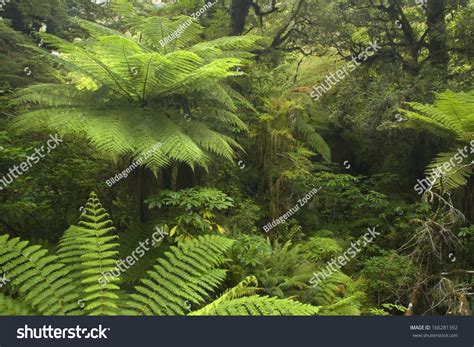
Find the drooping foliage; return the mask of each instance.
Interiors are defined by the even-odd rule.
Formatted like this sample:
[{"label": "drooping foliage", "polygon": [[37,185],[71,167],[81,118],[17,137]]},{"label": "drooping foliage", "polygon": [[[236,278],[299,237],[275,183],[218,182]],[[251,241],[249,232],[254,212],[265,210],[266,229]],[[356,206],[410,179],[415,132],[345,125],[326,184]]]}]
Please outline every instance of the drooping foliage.
[{"label": "drooping foliage", "polygon": [[[237,67],[245,64],[250,55],[248,51],[255,47],[259,38],[255,36],[223,38],[205,43],[190,46],[190,42],[197,40],[201,29],[195,23],[187,33],[192,39],[182,38],[184,45],[168,44],[162,50],[158,44],[164,34],[156,30],[163,19],[155,16],[142,18],[131,10],[126,13],[132,23],[140,22],[129,29],[137,33],[131,37],[114,30],[82,20],[77,21],[90,35],[87,39],[70,42],[45,33],[41,33],[41,39],[59,52],[47,58],[63,65],[69,73],[67,88],[62,84],[39,84],[28,87],[18,92],[11,103],[21,109],[21,115],[15,120],[15,128],[22,131],[33,130],[57,131],[63,134],[82,134],[100,151],[115,159],[125,156],[137,159],[144,156],[144,165],[155,171],[159,168],[167,166],[173,161],[183,162],[192,167],[197,165],[206,167],[212,154],[232,160],[235,149],[241,148],[234,139],[222,131],[223,125],[229,125],[241,130],[246,128],[236,113],[239,97],[224,80],[237,75]],[[168,23],[173,32],[180,26],[181,20]],[[146,152],[159,141],[163,145],[152,153]],[[44,51],[43,55],[48,56],[50,52]]]}]

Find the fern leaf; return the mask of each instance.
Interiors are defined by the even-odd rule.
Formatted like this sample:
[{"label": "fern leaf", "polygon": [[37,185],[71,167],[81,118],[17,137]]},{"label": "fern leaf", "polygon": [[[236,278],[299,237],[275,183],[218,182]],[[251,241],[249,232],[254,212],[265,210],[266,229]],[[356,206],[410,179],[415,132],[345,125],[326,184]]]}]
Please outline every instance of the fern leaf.
[{"label": "fern leaf", "polygon": [[192,240],[182,243],[177,247],[171,247],[170,251],[165,253],[167,259],[158,259],[158,264],[148,273],[148,277],[141,281],[141,285],[135,287],[137,293],[130,295],[131,299],[128,303],[129,309],[136,314],[143,315],[184,315],[187,309],[186,301],[198,304],[203,303],[209,292],[216,288],[225,278],[225,271],[217,268],[224,260],[223,255],[232,245],[232,240],[216,236],[202,236]]},{"label": "fern leaf", "polygon": [[28,303],[40,313],[46,315],[65,315],[77,308],[76,298],[78,297],[73,281],[67,276],[69,272],[64,264],[60,263],[56,256],[48,255],[48,251],[39,246],[29,246],[29,241],[22,241],[18,238],[10,239],[8,235],[4,235],[0,237],[0,272],[6,273],[12,284],[17,287],[21,298]]}]

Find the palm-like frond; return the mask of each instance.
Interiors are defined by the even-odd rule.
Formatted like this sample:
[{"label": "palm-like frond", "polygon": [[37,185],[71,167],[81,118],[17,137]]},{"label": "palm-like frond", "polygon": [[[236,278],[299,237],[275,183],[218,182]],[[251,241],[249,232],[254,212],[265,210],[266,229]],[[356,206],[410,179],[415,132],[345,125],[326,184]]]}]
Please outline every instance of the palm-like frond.
[{"label": "palm-like frond", "polygon": [[[443,191],[444,192],[453,190],[467,184],[469,178],[474,172],[474,156],[467,157],[461,162],[451,160],[455,155],[459,155],[456,150],[452,152],[439,153],[434,160],[428,165],[425,171],[426,176],[435,179],[433,186]],[[443,170],[442,168],[445,163],[453,164],[449,170]],[[434,172],[439,172],[438,175],[434,175]],[[443,174],[439,174],[440,171]]]},{"label": "palm-like frond", "polygon": [[29,246],[29,241],[22,241],[18,238],[10,239],[8,235],[4,235],[0,237],[0,271],[7,275],[13,286],[17,287],[21,299],[31,304],[32,307],[40,313],[46,315],[65,315],[77,308],[76,298],[78,297],[73,281],[68,275],[69,271],[64,263],[59,262],[58,256],[48,254],[48,251],[39,246]]},{"label": "palm-like frond", "polygon": [[312,149],[318,153],[320,153],[324,160],[329,161],[331,160],[331,151],[328,145],[321,135],[317,133],[313,127],[299,118],[296,122],[296,128],[298,132],[302,135],[306,142],[310,147]]},{"label": "palm-like frond", "polygon": [[248,296],[227,301],[224,301],[214,307],[210,308],[201,315],[238,316],[291,316],[314,315],[318,314],[320,308],[312,305],[304,304],[288,299],[278,299],[274,297],[262,296],[255,295],[253,296]]},{"label": "palm-like frond", "polygon": [[105,273],[115,270],[118,259],[118,243],[116,243],[118,237],[115,233],[115,230],[107,212],[102,206],[95,193],[92,192],[86,204],[85,213],[81,215],[78,225],[82,228],[77,230],[77,242],[81,244],[81,248],[84,253],[80,255],[80,260],[83,267],[81,272],[82,276],[81,282],[84,286],[83,295],[81,299],[85,306],[83,309],[90,315],[112,315],[117,314],[117,302],[119,297],[115,292],[120,288],[115,284],[120,280],[117,277],[107,276],[107,282],[103,279]]},{"label": "palm-like frond", "polygon": [[166,253],[166,259],[157,259],[159,265],[154,266],[153,270],[148,271],[148,277],[140,281],[142,285],[134,287],[138,293],[129,295],[131,299],[128,303],[131,312],[140,315],[184,315],[187,309],[186,301],[201,305],[207,296],[207,292],[215,289],[225,278],[225,270],[214,268],[222,263],[223,259],[222,255],[231,247],[233,241],[217,236],[202,236],[192,240],[182,243],[177,247],[172,247],[170,251]]},{"label": "palm-like frond", "polygon": [[425,125],[446,131],[456,139],[457,147],[464,147],[465,153],[468,153],[468,157],[454,163],[453,159],[457,152],[458,148],[454,148],[449,152],[445,153],[441,153],[426,167],[426,176],[431,177],[434,169],[442,168],[444,164],[450,162],[451,170],[445,170],[441,169],[443,176],[435,180],[434,186],[445,191],[452,190],[465,185],[473,171],[473,156],[469,154],[470,142],[474,136],[474,91],[455,93],[447,89],[445,92],[437,94],[435,102],[431,105],[426,105],[414,102],[406,103],[415,111],[402,110],[409,118],[420,122]]},{"label": "palm-like frond", "polygon": [[[169,164],[173,161],[183,162],[192,167],[199,165],[205,168],[210,157],[214,154],[232,160],[234,151],[241,148],[232,138],[225,134],[226,125],[230,124],[242,130],[247,128],[236,114],[237,108],[234,102],[239,95],[226,86],[225,79],[239,74],[235,69],[248,61],[238,56],[251,57],[249,51],[256,45],[259,38],[255,36],[221,39],[194,46],[188,47],[197,35],[192,26],[186,29],[172,49],[165,50],[155,45],[171,30],[180,24],[181,19],[172,21],[159,17],[143,17],[136,13],[128,2],[119,0],[114,5],[120,15],[126,16],[132,31],[138,34],[130,38],[106,27],[82,20],[77,20],[80,25],[92,34],[88,39],[69,42],[45,33],[40,34],[46,44],[58,49],[60,59],[75,78],[71,84],[64,85],[46,84],[28,87],[18,92],[11,101],[17,107],[20,114],[14,122],[14,128],[20,131],[39,130],[54,131],[63,135],[70,133],[86,137],[99,151],[106,152],[113,160],[126,156],[135,160],[159,141],[164,145],[143,162],[154,171]],[[210,48],[216,54],[208,55]]]},{"label": "palm-like frond", "polygon": [[76,281],[76,288],[80,293],[81,308],[90,315],[113,315],[117,313],[117,297],[116,291],[120,288],[115,284],[119,279],[111,276],[107,277],[108,282],[100,283],[103,274],[114,269],[117,262],[118,246],[116,242],[117,236],[108,215],[95,194],[91,193],[84,211],[79,220],[79,226],[71,226],[64,234],[59,243],[57,253],[58,257],[68,268],[70,277]]},{"label": "palm-like frond", "polygon": [[402,109],[401,111],[407,114],[408,117],[449,130],[461,140],[470,140],[474,131],[474,111],[472,106],[474,103],[474,91],[468,92],[463,92],[455,93],[448,90],[436,95],[436,99],[433,105],[426,105],[415,102],[410,102],[406,104],[417,112],[412,112]]},{"label": "palm-like frond", "polygon": [[252,295],[256,293],[258,284],[257,278],[254,276],[248,276],[238,284],[232,288],[229,289],[222,295],[220,297],[204,307],[200,309],[189,314],[190,315],[209,315],[217,310],[219,305],[220,305],[224,302],[228,301],[244,296]]}]

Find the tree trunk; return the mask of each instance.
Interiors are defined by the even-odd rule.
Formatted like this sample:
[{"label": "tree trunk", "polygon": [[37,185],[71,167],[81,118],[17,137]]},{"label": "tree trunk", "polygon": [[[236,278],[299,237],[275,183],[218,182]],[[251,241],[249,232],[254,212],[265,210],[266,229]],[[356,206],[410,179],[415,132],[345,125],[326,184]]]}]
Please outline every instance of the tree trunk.
[{"label": "tree trunk", "polygon": [[172,166],[167,167],[162,169],[162,174],[163,188],[166,189],[171,190],[172,188]]},{"label": "tree trunk", "polygon": [[188,165],[183,163],[179,163],[178,165],[178,169],[176,181],[176,190],[189,188],[193,187],[194,183],[193,177],[194,173],[192,169]]},{"label": "tree trunk", "polygon": [[430,56],[430,60],[433,65],[443,71],[447,71],[449,59],[448,50],[446,42],[447,38],[445,18],[446,6],[446,0],[429,0],[427,4],[427,19],[426,23],[429,31],[428,42],[428,48]]},{"label": "tree trunk", "polygon": [[231,31],[232,29],[231,35],[241,35],[244,31],[246,19],[248,15],[250,7],[252,3],[252,0],[232,0],[231,11]]},{"label": "tree trunk", "polygon": [[144,201],[148,196],[150,191],[151,185],[150,187],[151,179],[155,178],[150,176],[150,172],[143,166],[137,167],[137,196],[139,204],[139,214],[140,222],[145,223],[147,220],[149,215],[147,206]]}]

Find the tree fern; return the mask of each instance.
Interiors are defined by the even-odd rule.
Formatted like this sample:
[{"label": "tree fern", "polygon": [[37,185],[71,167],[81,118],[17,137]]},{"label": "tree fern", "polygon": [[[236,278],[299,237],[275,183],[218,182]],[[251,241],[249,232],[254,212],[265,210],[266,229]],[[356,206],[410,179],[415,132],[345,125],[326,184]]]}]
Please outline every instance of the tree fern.
[{"label": "tree fern", "polygon": [[431,177],[433,171],[443,166],[443,164],[450,161],[457,154],[458,148],[467,147],[468,158],[464,159],[460,162],[454,163],[454,167],[448,171],[444,170],[441,178],[435,180],[434,187],[446,191],[452,190],[465,185],[473,171],[474,156],[470,155],[470,142],[474,137],[474,113],[472,105],[474,104],[474,91],[455,93],[448,90],[436,95],[436,99],[433,105],[426,105],[414,102],[407,103],[414,111],[406,110],[402,110],[409,118],[419,122],[423,125],[432,128],[441,130],[450,136],[455,139],[456,146],[449,152],[441,153],[427,166],[426,173],[426,177]]},{"label": "tree fern", "polygon": [[84,136],[99,150],[116,160],[125,156],[137,159],[159,141],[164,144],[142,163],[154,171],[175,161],[183,162],[192,167],[199,165],[205,167],[213,154],[232,160],[234,151],[241,148],[227,133],[226,125],[230,124],[244,131],[246,127],[236,114],[237,108],[233,100],[239,96],[226,85],[226,79],[238,75],[236,68],[246,63],[250,55],[249,51],[257,45],[258,37],[250,36],[235,38],[225,38],[190,47],[189,44],[199,37],[200,27],[193,25],[177,40],[163,48],[158,42],[181,23],[182,19],[170,20],[155,16],[149,17],[139,16],[127,1],[116,1],[114,7],[124,17],[135,35],[128,37],[108,28],[81,20],[76,22],[91,33],[89,39],[69,42],[45,33],[40,33],[43,41],[60,52],[58,59],[70,72],[71,84],[43,84],[26,88],[18,92],[11,101],[20,113],[12,127],[20,131],[39,130]]}]

